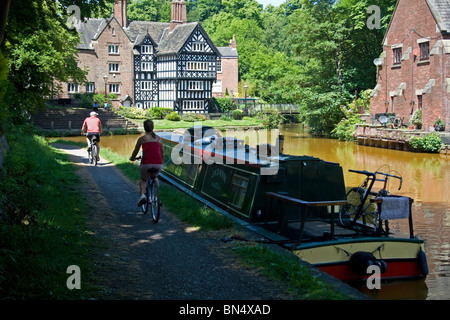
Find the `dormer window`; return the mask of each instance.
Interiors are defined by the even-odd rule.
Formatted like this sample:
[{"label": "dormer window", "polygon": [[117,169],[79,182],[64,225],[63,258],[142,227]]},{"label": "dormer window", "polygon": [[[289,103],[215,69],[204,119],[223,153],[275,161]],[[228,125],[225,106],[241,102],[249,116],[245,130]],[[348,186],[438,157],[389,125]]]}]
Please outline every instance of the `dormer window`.
[{"label": "dormer window", "polygon": [[143,45],[141,48],[141,54],[152,54],[153,52],[153,47],[150,45]]}]

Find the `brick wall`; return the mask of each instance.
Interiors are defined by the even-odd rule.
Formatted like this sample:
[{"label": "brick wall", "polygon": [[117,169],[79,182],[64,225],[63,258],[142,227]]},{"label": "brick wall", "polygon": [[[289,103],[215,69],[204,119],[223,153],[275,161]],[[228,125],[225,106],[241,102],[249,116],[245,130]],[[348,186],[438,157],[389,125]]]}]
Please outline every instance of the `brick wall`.
[{"label": "brick wall", "polygon": [[[440,117],[447,123],[447,130],[449,130],[449,101],[450,95],[447,91],[446,78],[450,78],[450,54],[444,53],[442,46],[426,60],[420,60],[420,43],[428,41],[430,52],[442,37],[431,12],[425,0],[400,0],[398,4],[385,39],[383,49],[384,53],[383,64],[379,67],[378,84],[371,100],[371,114],[387,112],[393,112],[405,122],[409,123],[413,112],[418,108],[421,100],[423,119],[423,129],[432,130],[435,121]],[[394,48],[402,48],[402,54],[401,64],[394,65]],[[386,109],[385,101],[390,102]],[[410,106],[413,100],[414,105]]]},{"label": "brick wall", "polygon": [[[117,84],[120,92],[116,93],[118,99],[112,103],[118,106],[120,99],[126,95],[133,97],[133,45],[128,38],[116,19],[113,19],[93,44],[93,50],[80,50],[78,58],[79,66],[83,68],[88,68],[89,72],[87,76],[87,81],[95,83],[95,93],[105,93],[105,86],[104,75],[108,75],[107,84],[107,92],[110,93],[110,84]],[[108,50],[109,45],[119,45],[119,54],[110,54]],[[119,68],[118,72],[109,70],[109,63],[119,63]],[[63,85],[63,91],[60,97],[65,98],[72,96],[67,91],[67,85]],[[86,88],[83,84],[78,92],[82,93],[86,93]]]},{"label": "brick wall", "polygon": [[230,59],[224,58],[221,60],[222,68],[222,72],[217,73],[217,79],[222,81],[222,93],[213,93],[213,97],[223,97],[227,89],[230,96],[232,93],[237,96],[238,92],[238,59],[236,58]]}]

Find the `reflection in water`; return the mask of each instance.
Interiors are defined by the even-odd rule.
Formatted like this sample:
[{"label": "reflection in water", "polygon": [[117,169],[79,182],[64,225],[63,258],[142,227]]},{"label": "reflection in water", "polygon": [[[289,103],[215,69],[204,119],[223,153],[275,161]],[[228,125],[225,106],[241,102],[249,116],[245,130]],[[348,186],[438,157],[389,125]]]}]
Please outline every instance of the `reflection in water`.
[{"label": "reflection in water", "polygon": [[[408,152],[363,146],[352,143],[341,142],[333,139],[311,138],[298,126],[285,126],[279,132],[285,136],[284,145],[284,153],[288,154],[313,156],[328,161],[340,163],[343,168],[345,181],[348,187],[359,185],[363,177],[357,174],[348,172],[349,169],[374,171],[378,170],[382,171],[391,170],[397,171],[403,178],[402,189],[398,190],[398,180],[394,179],[390,187],[390,192],[401,195],[409,196],[414,199],[413,210],[413,216],[416,235],[425,240],[425,250],[428,260],[429,274],[426,280],[399,282],[383,284],[381,290],[371,293],[372,297],[378,299],[450,299],[450,192],[448,188],[450,180],[450,156],[432,154]],[[102,145],[124,156],[129,156],[133,149],[138,135],[102,137]],[[406,221],[399,220],[392,223],[392,229],[398,231],[406,233],[408,229]],[[241,131],[232,132],[232,135],[242,139],[248,134]],[[69,139],[83,141],[83,137]]]}]

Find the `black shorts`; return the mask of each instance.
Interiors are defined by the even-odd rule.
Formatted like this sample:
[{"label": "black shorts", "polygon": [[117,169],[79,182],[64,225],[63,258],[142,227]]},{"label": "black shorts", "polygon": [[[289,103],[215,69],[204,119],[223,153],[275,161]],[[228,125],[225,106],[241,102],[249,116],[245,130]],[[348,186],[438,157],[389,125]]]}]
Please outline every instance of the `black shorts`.
[{"label": "black shorts", "polygon": [[100,142],[100,134],[98,133],[87,133],[87,138],[91,140],[93,138],[94,138],[94,142],[97,141],[95,142]]}]

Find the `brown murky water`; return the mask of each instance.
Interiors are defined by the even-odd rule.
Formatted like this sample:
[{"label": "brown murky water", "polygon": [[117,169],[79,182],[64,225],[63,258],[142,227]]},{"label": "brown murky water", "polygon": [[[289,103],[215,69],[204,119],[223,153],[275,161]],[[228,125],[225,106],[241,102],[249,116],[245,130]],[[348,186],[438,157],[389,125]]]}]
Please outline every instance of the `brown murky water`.
[{"label": "brown murky water", "polygon": [[[327,161],[338,162],[343,168],[346,185],[350,187],[359,185],[362,179],[361,175],[347,172],[351,169],[374,171],[378,170],[382,171],[393,170],[399,173],[403,178],[402,189],[398,190],[398,182],[393,180],[389,188],[392,193],[408,196],[414,198],[413,211],[413,216],[416,235],[425,240],[425,250],[428,260],[429,274],[426,280],[407,281],[388,283],[383,283],[381,289],[377,291],[370,291],[362,287],[358,288],[376,299],[429,299],[450,300],[450,192],[448,188],[450,181],[450,156],[434,154],[416,153],[362,146],[352,143],[342,142],[332,139],[311,138],[298,126],[284,126],[279,132],[285,136],[284,145],[284,153],[296,155],[307,155],[317,157]],[[138,135],[124,136],[102,137],[101,144],[120,154],[130,156]],[[391,229],[407,233],[407,224],[400,220]],[[249,134],[237,131],[226,133],[240,138]],[[84,141],[82,137],[66,139]]]}]

